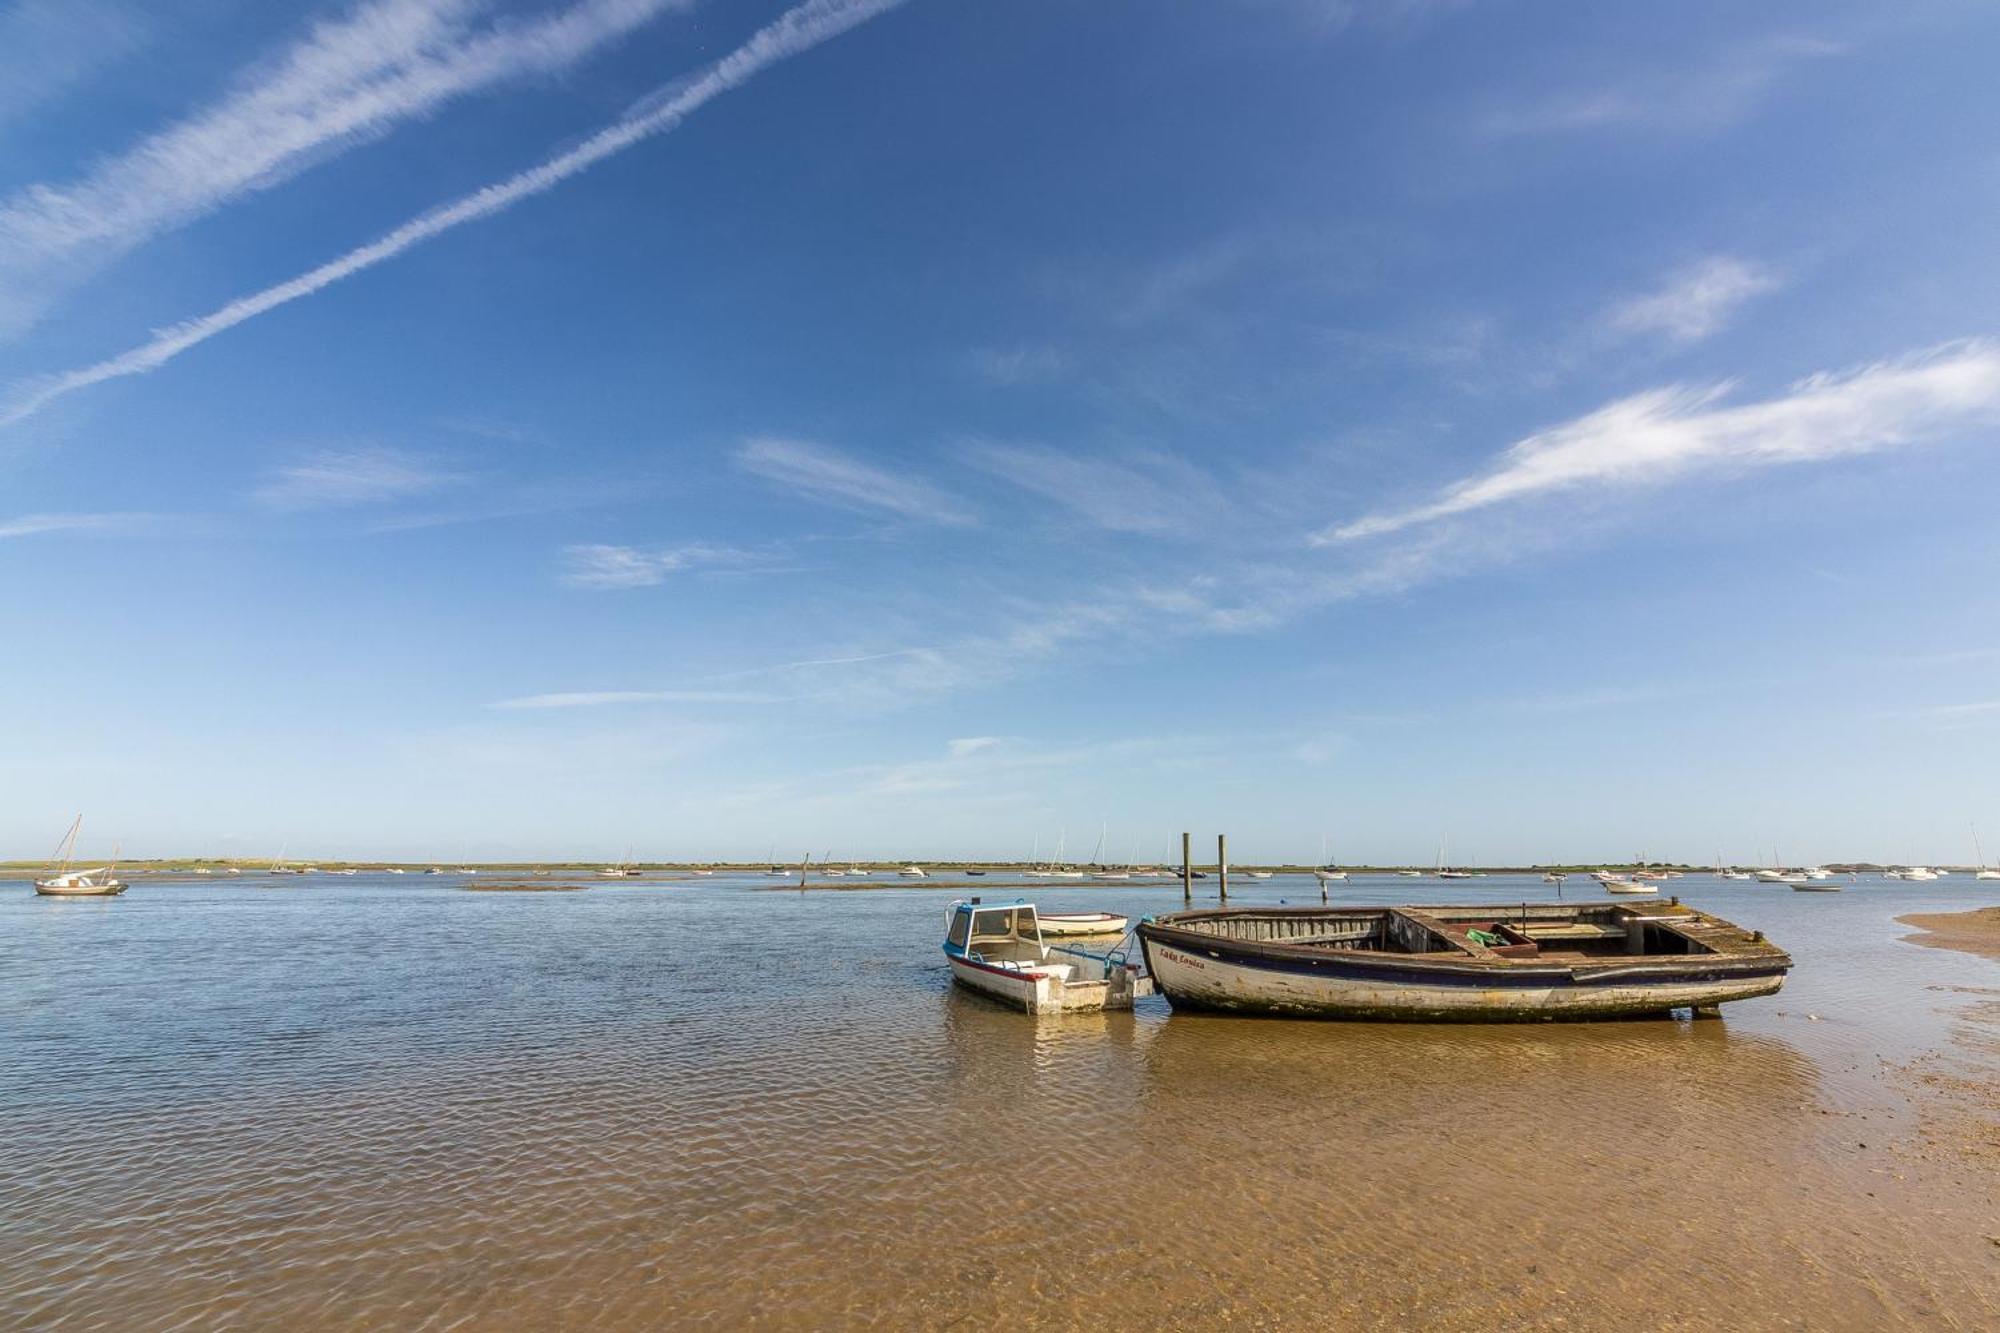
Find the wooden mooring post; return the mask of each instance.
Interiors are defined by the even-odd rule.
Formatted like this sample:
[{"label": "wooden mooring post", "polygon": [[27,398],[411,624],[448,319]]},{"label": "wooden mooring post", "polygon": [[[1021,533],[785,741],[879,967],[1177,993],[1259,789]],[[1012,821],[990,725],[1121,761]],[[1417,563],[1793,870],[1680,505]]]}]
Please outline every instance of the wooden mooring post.
[{"label": "wooden mooring post", "polygon": [[1184,906],[1191,906],[1192,896],[1191,833],[1184,831],[1182,835],[1182,845],[1183,859],[1182,874]]},{"label": "wooden mooring post", "polygon": [[1226,847],[1226,834],[1218,834],[1218,876],[1220,901],[1226,904],[1228,892],[1228,863]]}]

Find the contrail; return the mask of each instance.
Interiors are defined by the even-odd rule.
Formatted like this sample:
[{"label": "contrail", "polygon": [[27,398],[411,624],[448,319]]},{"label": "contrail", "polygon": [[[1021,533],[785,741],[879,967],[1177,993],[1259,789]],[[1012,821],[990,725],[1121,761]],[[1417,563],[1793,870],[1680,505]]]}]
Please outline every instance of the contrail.
[{"label": "contrail", "polygon": [[148,341],[116,357],[41,381],[0,412],[0,428],[19,423],[59,398],[104,381],[149,372],[196,345],[260,315],[311,294],[463,224],[498,214],[521,200],[539,194],[643,140],[675,129],[687,116],[718,95],[738,88],[769,66],[806,51],[899,5],[904,0],[806,0],[754,34],[746,43],[676,88],[666,101],[607,126],[576,147],[498,183],[421,214],[378,239],[287,281],[234,301],[206,315],[160,330]]}]

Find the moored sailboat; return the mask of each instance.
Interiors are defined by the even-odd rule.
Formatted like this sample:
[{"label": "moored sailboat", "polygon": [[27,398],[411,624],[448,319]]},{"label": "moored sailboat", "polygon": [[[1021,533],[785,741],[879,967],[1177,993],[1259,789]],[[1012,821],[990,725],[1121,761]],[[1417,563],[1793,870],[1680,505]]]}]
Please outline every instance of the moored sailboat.
[{"label": "moored sailboat", "polygon": [[125,891],[127,885],[115,877],[116,853],[110,865],[84,870],[71,870],[76,841],[84,818],[79,813],[50,862],[50,873],[44,878],[34,881],[35,892],[40,896],[61,897],[98,897],[115,896]]}]

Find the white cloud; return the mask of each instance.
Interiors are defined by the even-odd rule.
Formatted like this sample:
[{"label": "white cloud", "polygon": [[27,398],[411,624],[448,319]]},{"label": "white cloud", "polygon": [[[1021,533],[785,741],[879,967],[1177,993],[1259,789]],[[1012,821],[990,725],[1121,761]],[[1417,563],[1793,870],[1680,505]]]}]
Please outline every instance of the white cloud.
[{"label": "white cloud", "polygon": [[1621,303],[1610,312],[1609,324],[1616,331],[1629,334],[1657,334],[1680,344],[1698,341],[1718,331],[1744,303],[1781,285],[1778,275],[1770,268],[1735,256],[1712,256],[1680,272],[1656,290]]},{"label": "white cloud", "polygon": [[1458,482],[1428,505],[1370,516],[1329,529],[1313,539],[1319,544],[1369,537],[1539,494],[1584,486],[1660,484],[1699,470],[1817,461],[1908,445],[1974,424],[2000,419],[2000,343],[1974,340],[1937,347],[1902,359],[1876,363],[1843,375],[1819,374],[1800,382],[1778,397],[1734,407],[1719,404],[1732,386],[1663,388],[1635,395],[1513,444],[1493,471]]},{"label": "white cloud", "polygon": [[378,239],[294,278],[232,302],[208,314],[158,332],[152,339],[116,357],[24,386],[0,413],[0,427],[21,422],[63,396],[112,379],[147,373],[221,333],[381,263],[458,226],[501,213],[523,199],[538,195],[637,143],[675,129],[698,107],[744,84],[770,65],[804,52],[894,7],[903,0],[806,0],[755,33],[748,41],[692,78],[675,83],[672,95],[595,133],[575,147],[502,181],[418,216]]},{"label": "white cloud", "polygon": [[867,464],[847,454],[817,444],[773,438],[748,440],[735,454],[739,467],[810,500],[852,510],[884,512],[915,521],[957,526],[972,524],[976,520],[955,498],[922,481]]},{"label": "white cloud", "polygon": [[140,48],[150,25],[145,15],[98,0],[19,0],[0,13],[0,126],[14,121]]},{"label": "white cloud", "polygon": [[113,513],[44,513],[24,515],[11,520],[0,521],[0,539],[16,538],[62,532],[101,532],[111,530],[137,520],[144,520],[149,516]]},{"label": "white cloud", "polygon": [[952,739],[947,746],[951,758],[962,758],[995,748],[1003,744],[1003,738],[991,736],[980,736]]},{"label": "white cloud", "polygon": [[647,550],[620,545],[583,544],[564,547],[563,556],[567,567],[563,581],[579,586],[599,588],[629,588],[658,585],[674,574],[704,569],[751,569],[767,561],[769,557],[753,551],[704,543],[688,543],[680,546]]},{"label": "white cloud", "polygon": [[1009,386],[1048,382],[1062,376],[1069,368],[1069,358],[1061,349],[1047,344],[1023,344],[1009,347],[978,349],[970,355],[969,363],[974,372],[991,383]]},{"label": "white cloud", "polygon": [[253,492],[253,500],[267,508],[292,511],[384,503],[433,492],[463,480],[460,475],[443,469],[418,456],[387,448],[318,451],[289,466],[272,469]]},{"label": "white cloud", "polygon": [[1117,458],[1083,457],[1043,446],[979,443],[968,447],[967,456],[975,465],[1021,488],[1078,513],[1100,528],[1122,532],[1157,532],[1188,528],[1189,507],[1203,504],[1213,493],[1213,485],[1189,464],[1165,454],[1133,452]]},{"label": "white cloud", "polygon": [[213,104],[100,162],[75,182],[30,185],[0,205],[0,333],[29,320],[57,280],[100,265],[147,239],[276,183],[352,144],[497,82],[562,69],[670,9],[685,7],[692,0],[590,0],[531,21],[485,20],[491,0],[369,0],[335,19],[323,20]]},{"label": "white cloud", "polygon": [[1709,132],[1736,123],[1755,111],[1779,79],[1801,62],[1841,54],[1843,46],[1814,37],[1780,36],[1738,44],[1693,67],[1632,75],[1590,89],[1567,91],[1489,113],[1480,126],[1488,134],[1505,137],[1587,132],[1629,127],[1677,132]]},{"label": "white cloud", "polygon": [[505,710],[540,710],[659,704],[758,705],[786,702],[786,696],[758,692],[683,690],[629,690],[609,691],[549,693],[502,700],[490,706]]}]

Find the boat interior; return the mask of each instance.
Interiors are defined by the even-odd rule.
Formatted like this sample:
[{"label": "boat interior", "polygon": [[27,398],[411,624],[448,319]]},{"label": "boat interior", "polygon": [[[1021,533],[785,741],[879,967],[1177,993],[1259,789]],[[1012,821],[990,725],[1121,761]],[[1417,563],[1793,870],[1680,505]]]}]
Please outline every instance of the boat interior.
[{"label": "boat interior", "polygon": [[1408,955],[1456,955],[1486,962],[1571,962],[1614,957],[1673,957],[1720,952],[1705,936],[1716,923],[1689,908],[1650,903],[1642,905],[1610,904],[1534,904],[1457,907],[1239,910],[1177,914],[1161,924],[1232,940],[1292,947]]}]

